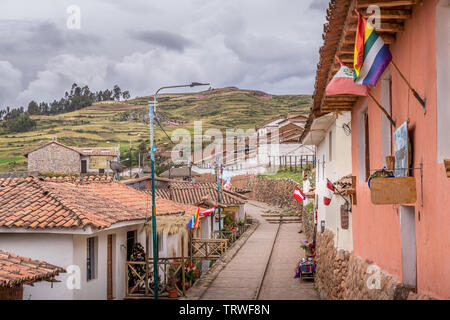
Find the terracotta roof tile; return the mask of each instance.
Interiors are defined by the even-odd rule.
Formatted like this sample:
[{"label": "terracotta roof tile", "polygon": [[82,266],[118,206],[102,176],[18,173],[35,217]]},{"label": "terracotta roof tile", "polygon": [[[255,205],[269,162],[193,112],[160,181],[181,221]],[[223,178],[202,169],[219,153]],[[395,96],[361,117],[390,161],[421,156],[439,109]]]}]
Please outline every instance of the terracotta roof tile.
[{"label": "terracotta roof tile", "polygon": [[[156,195],[159,197],[174,201],[180,203],[196,205],[200,205],[208,199],[208,203],[215,203],[217,200],[217,185],[213,183],[207,183],[209,182],[201,183],[181,182],[179,183],[174,182],[169,184],[169,187],[164,188],[164,187],[156,189]],[[223,190],[221,197],[221,204],[225,206],[237,206],[245,203],[246,197],[230,191]]]},{"label": "terracotta roof tile", "polygon": [[[5,179],[0,179],[0,226],[7,227],[15,227],[41,229],[56,228],[74,228],[91,226],[100,229],[109,227],[113,224],[120,222],[142,220],[151,215],[151,198],[145,193],[128,187],[122,183],[114,182],[103,177],[93,177],[89,180],[69,178],[58,179],[52,178],[41,179],[37,178]],[[157,198],[156,205],[157,215],[184,214],[193,214],[197,208],[190,205],[177,203],[166,199]]]},{"label": "terracotta roof tile", "polygon": [[0,287],[11,287],[22,284],[26,282],[29,283],[44,280],[49,280],[61,272],[66,272],[64,269],[38,260],[34,260],[30,258],[17,255],[0,250]]}]

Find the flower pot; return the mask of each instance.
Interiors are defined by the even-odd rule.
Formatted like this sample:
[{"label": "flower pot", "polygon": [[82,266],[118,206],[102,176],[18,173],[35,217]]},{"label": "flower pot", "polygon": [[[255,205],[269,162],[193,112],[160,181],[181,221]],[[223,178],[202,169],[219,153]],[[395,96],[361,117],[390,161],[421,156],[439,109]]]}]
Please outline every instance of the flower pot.
[{"label": "flower pot", "polygon": [[168,296],[170,298],[178,298],[178,292],[176,288],[172,289],[169,289],[168,292],[169,293]]}]

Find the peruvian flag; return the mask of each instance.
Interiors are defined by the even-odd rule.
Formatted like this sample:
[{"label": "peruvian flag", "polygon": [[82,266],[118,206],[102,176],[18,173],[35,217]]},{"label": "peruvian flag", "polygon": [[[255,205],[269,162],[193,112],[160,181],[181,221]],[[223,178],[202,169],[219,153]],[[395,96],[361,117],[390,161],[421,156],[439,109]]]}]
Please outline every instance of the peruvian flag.
[{"label": "peruvian flag", "polygon": [[201,213],[202,215],[206,217],[208,216],[215,211],[216,207],[211,207],[213,208],[210,208]]},{"label": "peruvian flag", "polygon": [[326,96],[345,94],[361,96],[368,96],[369,89],[367,85],[355,84],[353,76],[353,70],[344,65],[340,59],[336,55],[336,59],[341,63],[341,67],[329,83],[326,88]]},{"label": "peruvian flag", "polygon": [[306,197],[301,190],[297,187],[296,186],[294,193],[293,192],[293,197],[299,202],[301,202],[307,199],[306,198]]},{"label": "peruvian flag", "polygon": [[324,199],[324,203],[327,207],[330,203],[332,198],[335,191],[335,189],[332,183],[327,179],[326,184]]}]

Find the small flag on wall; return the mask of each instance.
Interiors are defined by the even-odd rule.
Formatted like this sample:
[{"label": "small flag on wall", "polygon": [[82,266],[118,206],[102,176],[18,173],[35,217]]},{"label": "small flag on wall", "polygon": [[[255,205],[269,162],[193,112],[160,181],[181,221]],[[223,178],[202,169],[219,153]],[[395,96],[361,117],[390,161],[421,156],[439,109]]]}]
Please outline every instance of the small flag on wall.
[{"label": "small flag on wall", "polygon": [[196,212],[190,221],[187,225],[188,228],[198,228],[199,224],[200,216],[199,218],[199,213],[200,207],[199,209],[198,207]]},{"label": "small flag on wall", "polygon": [[326,184],[324,199],[324,203],[327,207],[330,203],[332,198],[335,191],[335,189],[332,183],[327,179]]},{"label": "small flag on wall", "polygon": [[216,208],[217,207],[213,207],[211,208],[210,208],[202,212],[201,215],[205,216],[206,217],[210,215],[212,213],[213,213]]},{"label": "small flag on wall", "polygon": [[356,84],[354,81],[354,71],[349,68],[343,64],[341,60],[336,56],[336,58],[342,66],[329,83],[326,88],[326,96],[338,95],[343,94],[347,94],[361,96],[368,96],[369,89],[366,85]]},{"label": "small flag on wall", "polygon": [[294,199],[295,199],[299,202],[301,202],[305,200],[306,200],[306,196],[304,194],[300,189],[301,188],[296,187],[294,192],[293,195]]}]

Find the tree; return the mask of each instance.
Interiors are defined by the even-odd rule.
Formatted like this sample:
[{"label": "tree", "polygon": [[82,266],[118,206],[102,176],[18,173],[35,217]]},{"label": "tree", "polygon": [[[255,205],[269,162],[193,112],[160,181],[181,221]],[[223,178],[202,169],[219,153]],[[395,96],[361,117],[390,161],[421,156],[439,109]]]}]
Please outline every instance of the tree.
[{"label": "tree", "polygon": [[40,113],[39,111],[39,107],[37,103],[35,101],[31,101],[28,106],[28,113],[31,115],[35,115]]},{"label": "tree", "polygon": [[113,98],[118,101],[120,100],[121,94],[121,90],[119,86],[118,85],[114,85],[113,92]]},{"label": "tree", "polygon": [[131,96],[128,90],[122,92],[122,96],[124,100],[128,100]]}]

